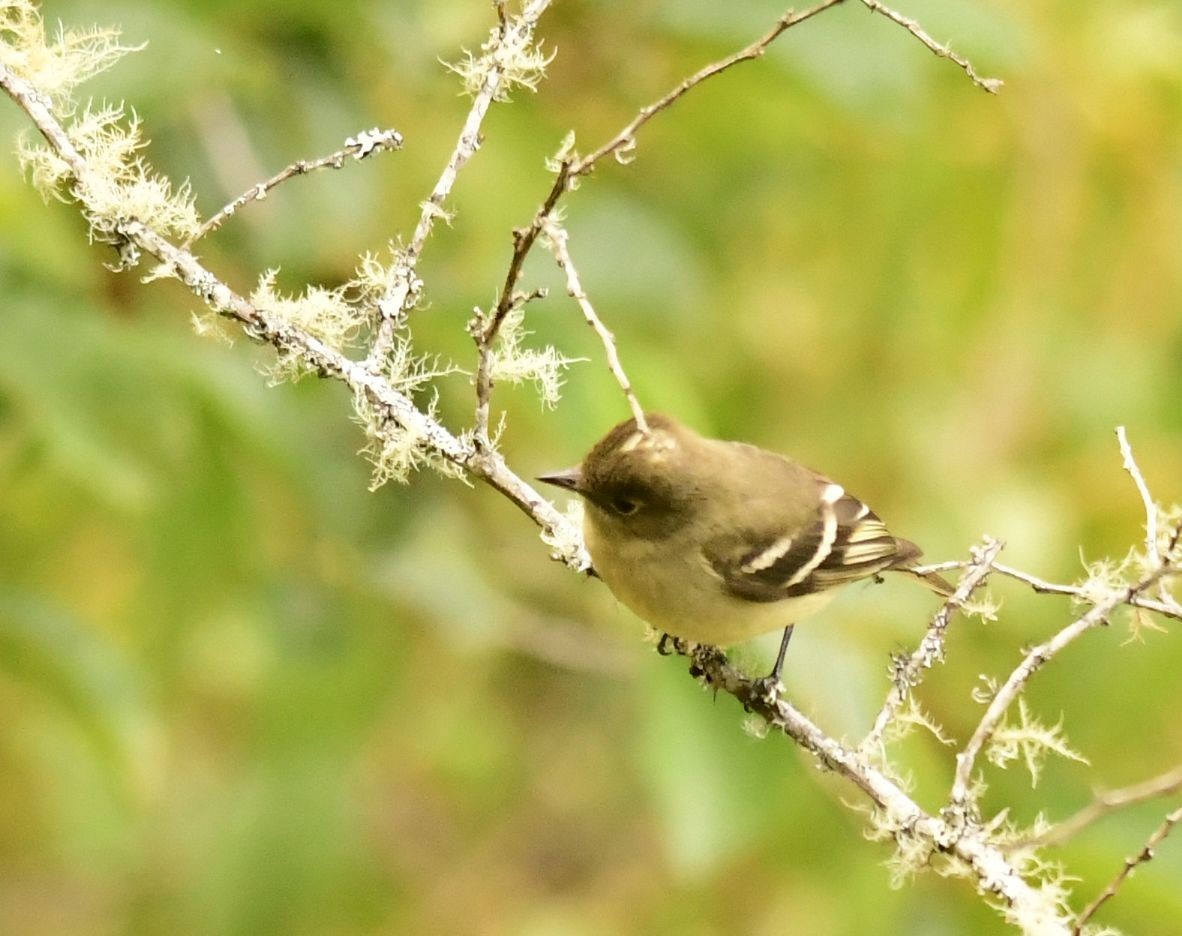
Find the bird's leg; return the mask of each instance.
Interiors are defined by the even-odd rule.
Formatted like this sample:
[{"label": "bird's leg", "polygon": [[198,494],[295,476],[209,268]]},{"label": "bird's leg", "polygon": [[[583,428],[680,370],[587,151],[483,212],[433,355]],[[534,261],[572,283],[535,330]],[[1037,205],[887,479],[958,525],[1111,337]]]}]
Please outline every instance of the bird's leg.
[{"label": "bird's leg", "polygon": [[779,691],[782,687],[781,680],[781,675],[786,654],[794,628],[794,624],[790,624],[785,628],[775,663],[771,672],[765,677],[756,681],[753,687],[754,693],[767,699],[773,704],[779,699]]},{"label": "bird's leg", "polygon": [[786,654],[794,629],[794,624],[788,624],[784,631],[774,666],[768,678],[775,682],[779,682],[780,680]]}]

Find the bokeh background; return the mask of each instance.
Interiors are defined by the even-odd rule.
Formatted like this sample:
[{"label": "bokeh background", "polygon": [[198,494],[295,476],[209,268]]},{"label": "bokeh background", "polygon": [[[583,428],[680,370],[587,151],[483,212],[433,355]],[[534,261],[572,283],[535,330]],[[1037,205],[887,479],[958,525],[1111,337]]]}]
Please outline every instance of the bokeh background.
[{"label": "bokeh background", "polygon": [[[928,876],[891,890],[884,845],[864,842],[853,789],[819,773],[785,741],[750,737],[733,699],[715,699],[641,641],[642,627],[600,587],[550,562],[531,525],[495,493],[427,476],[373,493],[344,390],[325,381],[267,387],[265,349],[196,337],[183,288],[110,273],[70,206],[41,202],[8,156],[0,172],[0,931],[16,934],[862,934],[992,934],[1004,928],[963,883]],[[854,0],[787,34],[765,58],[703,86],[644,130],[634,164],[606,164],[567,201],[573,253],[646,406],[672,411],[701,430],[785,450],[839,478],[934,558],[960,558],[985,531],[1008,541],[1007,561],[1053,580],[1077,578],[1083,557],[1122,556],[1141,535],[1141,502],[1120,464],[1112,427],[1125,423],[1151,486],[1165,503],[1182,497],[1182,8],[1172,0],[900,0],[899,7],[1007,85],[995,98]],[[97,98],[126,99],[144,121],[157,167],[192,182],[204,214],[291,161],[328,152],[375,123],[403,131],[406,151],[285,185],[201,247],[211,265],[242,290],[273,265],[288,288],[347,279],[358,255],[410,230],[468,108],[442,64],[484,40],[493,15],[483,0],[46,3],[49,22],[118,24],[143,49],[88,86]],[[762,34],[782,9],[764,0],[559,2],[540,31],[557,55],[539,92],[497,107],[422,265],[428,306],[415,317],[419,347],[471,368],[465,321],[502,283],[514,226],[526,223],[550,183],[543,163],[570,129],[591,149],[685,75]],[[1019,771],[990,772],[989,807],[1061,818],[1088,801],[1093,788],[1129,784],[1182,762],[1178,627],[1130,644],[1123,618],[1077,644],[1033,683],[1028,699],[1092,764],[1051,763],[1035,791]],[[887,656],[919,639],[932,599],[898,582],[853,590],[798,635],[786,671],[793,698],[833,733],[858,738],[885,692]],[[591,360],[571,370],[562,407],[546,413],[528,388],[500,388],[509,461],[525,475],[570,464],[626,410],[590,334],[540,250],[524,283],[559,287],[529,311],[536,340]],[[934,717],[962,742],[981,713],[969,690],[1070,619],[1070,605],[997,581],[1000,620],[955,626],[949,658],[921,692]],[[1182,933],[1182,841],[1168,841],[1100,917],[1135,933]],[[1107,819],[1058,852],[1087,900],[1161,820],[1160,801]],[[952,775],[948,751],[917,737],[899,752],[923,801],[936,806]],[[441,412],[456,430],[470,422],[472,387],[460,374],[441,385]],[[0,134],[10,152],[23,116],[3,105]]]}]

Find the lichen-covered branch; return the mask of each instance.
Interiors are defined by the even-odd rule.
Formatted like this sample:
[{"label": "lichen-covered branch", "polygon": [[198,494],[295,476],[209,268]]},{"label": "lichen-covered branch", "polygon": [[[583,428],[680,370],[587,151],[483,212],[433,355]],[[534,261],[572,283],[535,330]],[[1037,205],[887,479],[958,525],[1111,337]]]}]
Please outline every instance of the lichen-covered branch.
[{"label": "lichen-covered branch", "polygon": [[[407,435],[426,457],[439,459],[490,485],[508,498],[541,527],[544,540],[552,545],[559,559],[582,571],[590,566],[578,532],[568,519],[511,470],[498,453],[480,450],[467,439],[456,436],[383,377],[308,332],[272,316],[223,283],[189,251],[176,245],[144,218],[126,217],[110,221],[103,229],[126,265],[137,262],[141,254],[148,254],[161,262],[154,274],[176,276],[215,313],[238,322],[251,338],[271,345],[281,354],[295,354],[310,371],[345,382],[356,398],[363,399],[390,430]],[[105,186],[54,112],[50,100],[4,64],[0,64],[0,86],[28,115],[56,155],[69,167],[71,192],[85,205],[91,189]]]},{"label": "lichen-covered branch", "polygon": [[550,5],[551,0],[530,0],[517,16],[508,15],[503,2],[494,4],[499,22],[477,56],[469,53],[462,64],[451,66],[464,80],[473,101],[456,143],[427,199],[422,204],[418,221],[408,243],[398,251],[396,273],[387,293],[378,304],[381,321],[367,360],[370,369],[379,369],[393,348],[400,323],[418,301],[422,284],[416,272],[419,259],[437,219],[447,217],[446,202],[462,169],[477,152],[481,144],[481,126],[493,102],[506,101],[513,86],[535,89],[549,60],[535,42],[535,31],[540,18]]},{"label": "lichen-covered branch", "polygon": [[1070,918],[1057,903],[1054,892],[1027,880],[1003,850],[991,841],[987,829],[978,824],[945,819],[925,811],[893,778],[871,763],[870,758],[837,742],[784,699],[769,696],[761,680],[752,680],[732,665],[718,648],[703,646],[691,649],[692,671],[711,687],[726,692],[812,754],[824,766],[856,785],[870,800],[875,810],[874,824],[919,866],[929,864],[943,856],[954,861],[947,871],[973,880],[979,892],[998,904],[1008,918],[1043,936],[1068,933]]},{"label": "lichen-covered branch", "polygon": [[[1023,659],[992,697],[984,714],[966,745],[957,755],[957,765],[949,799],[956,810],[971,807],[972,778],[978,756],[993,737],[1010,707],[1019,699],[1032,676],[1088,630],[1107,624],[1112,613],[1121,606],[1134,606],[1137,598],[1158,583],[1182,573],[1182,556],[1177,555],[1181,525],[1169,535],[1164,550],[1160,549],[1155,529],[1151,553],[1148,544],[1145,562],[1148,570],[1132,583],[1104,583],[1105,593],[1096,594],[1096,589],[1083,589],[1083,595],[1089,595],[1092,606],[1087,612],[1026,653]],[[1136,480],[1140,475],[1123,432],[1119,432],[1123,463]],[[1148,493],[1141,480],[1137,488]]]},{"label": "lichen-covered branch", "polygon": [[886,730],[922,679],[923,672],[944,659],[945,636],[953,614],[964,607],[976,590],[984,584],[1004,544],[987,537],[982,546],[976,548],[955,591],[936,613],[927,632],[914,652],[895,667],[892,676],[892,687],[869,733],[858,748],[863,752],[872,752],[881,747]]}]

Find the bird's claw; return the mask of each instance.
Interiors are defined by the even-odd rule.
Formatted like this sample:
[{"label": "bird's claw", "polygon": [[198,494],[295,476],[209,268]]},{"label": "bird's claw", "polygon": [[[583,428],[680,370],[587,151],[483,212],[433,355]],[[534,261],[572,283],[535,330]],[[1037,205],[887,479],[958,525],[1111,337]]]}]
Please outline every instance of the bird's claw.
[{"label": "bird's claw", "polygon": [[778,704],[785,687],[777,675],[772,674],[752,681],[747,700],[744,704],[745,711],[751,712],[757,704],[765,708],[775,708]]}]

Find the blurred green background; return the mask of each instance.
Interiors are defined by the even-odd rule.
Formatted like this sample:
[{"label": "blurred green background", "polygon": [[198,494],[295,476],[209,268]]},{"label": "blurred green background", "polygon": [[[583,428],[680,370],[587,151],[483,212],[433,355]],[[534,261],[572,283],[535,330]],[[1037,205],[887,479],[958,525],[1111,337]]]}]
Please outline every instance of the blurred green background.
[{"label": "blurred green background", "polygon": [[[11,156],[0,172],[0,932],[18,934],[910,934],[997,933],[1005,928],[964,884],[927,876],[898,891],[888,887],[887,846],[864,842],[853,789],[817,772],[788,742],[750,738],[734,701],[711,696],[640,641],[641,626],[600,587],[549,562],[532,526],[493,492],[428,477],[372,494],[346,392],[322,380],[267,388],[265,348],[196,338],[184,289],[108,272],[74,210],[30,191]],[[567,201],[572,251],[646,406],[672,411],[701,430],[788,451],[840,479],[935,559],[961,557],[984,531],[1007,540],[1006,561],[1055,580],[1076,578],[1081,557],[1122,556],[1140,536],[1141,504],[1120,465],[1112,427],[1125,423],[1153,491],[1166,503],[1182,499],[1182,7],[1177,2],[900,0],[900,8],[1007,85],[995,98],[854,0],[787,34],[765,58],[703,86],[644,130],[633,165],[606,164]],[[150,44],[85,89],[98,98],[126,99],[144,121],[157,168],[193,183],[204,215],[289,162],[330,152],[349,134],[380,123],[406,135],[406,151],[288,184],[202,245],[208,263],[242,291],[276,264],[286,288],[347,279],[358,254],[410,229],[468,110],[441,62],[482,43],[493,14],[482,0],[95,3],[46,3],[49,22],[121,24],[128,42]],[[428,307],[415,318],[418,345],[471,368],[465,321],[502,283],[514,226],[526,223],[550,183],[543,164],[570,128],[590,150],[687,73],[762,34],[782,9],[764,0],[560,2],[540,30],[556,57],[539,92],[497,107],[422,265]],[[990,772],[989,808],[1062,817],[1089,800],[1092,788],[1128,784],[1182,762],[1182,646],[1175,631],[1129,644],[1121,621],[1082,640],[1033,683],[1028,698],[1093,764],[1051,763],[1036,791],[1019,771]],[[917,641],[932,598],[897,581],[851,591],[797,636],[786,672],[793,699],[835,734],[860,737],[885,692],[887,655]],[[525,475],[570,464],[626,410],[590,334],[540,250],[524,283],[559,287],[529,311],[536,340],[592,360],[571,371],[562,407],[543,413],[529,389],[500,388],[510,463]],[[921,696],[947,731],[963,742],[981,712],[968,696],[979,674],[1004,675],[1027,646],[1069,621],[1069,604],[996,581],[1001,620],[955,627],[948,665],[930,676]],[[1182,933],[1182,841],[1168,841],[1099,918],[1138,933]],[[1159,801],[1106,820],[1058,852],[1087,900],[1142,843],[1166,809]],[[936,807],[952,776],[948,751],[917,737],[901,752],[922,802]],[[471,421],[472,387],[458,375],[441,386],[442,413],[457,431]],[[26,121],[0,106],[0,139],[12,140]]]}]

